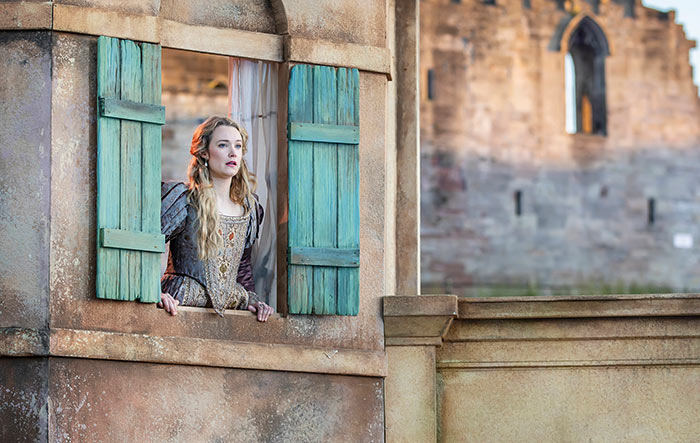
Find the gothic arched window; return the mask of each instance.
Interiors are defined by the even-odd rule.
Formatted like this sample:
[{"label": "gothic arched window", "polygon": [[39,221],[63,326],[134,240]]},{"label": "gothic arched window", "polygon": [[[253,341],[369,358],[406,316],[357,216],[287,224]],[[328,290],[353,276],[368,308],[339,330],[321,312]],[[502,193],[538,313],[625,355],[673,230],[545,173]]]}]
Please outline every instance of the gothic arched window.
[{"label": "gothic arched window", "polygon": [[584,17],[578,24],[569,37],[566,65],[567,77],[567,98],[569,102],[567,106],[567,128],[569,132],[606,135],[607,131],[605,72],[605,59],[609,54],[609,48],[607,40],[601,28],[589,17]]}]

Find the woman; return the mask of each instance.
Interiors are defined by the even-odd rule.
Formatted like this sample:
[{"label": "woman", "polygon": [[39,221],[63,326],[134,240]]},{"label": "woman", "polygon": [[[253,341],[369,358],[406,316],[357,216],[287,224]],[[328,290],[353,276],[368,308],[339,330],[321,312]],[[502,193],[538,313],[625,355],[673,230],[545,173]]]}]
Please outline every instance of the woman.
[{"label": "woman", "polygon": [[195,129],[189,153],[193,156],[188,171],[189,183],[164,183],[161,190],[162,202],[161,223],[162,231],[170,245],[167,269],[161,281],[161,302],[157,304],[172,315],[176,315],[178,305],[211,307],[222,317],[224,309],[246,309],[257,314],[258,321],[266,321],[273,310],[255,294],[250,255],[252,246],[257,238],[263,215],[262,208],[254,194],[255,176],[249,172],[243,157],[247,150],[247,131],[229,118],[211,117]]}]

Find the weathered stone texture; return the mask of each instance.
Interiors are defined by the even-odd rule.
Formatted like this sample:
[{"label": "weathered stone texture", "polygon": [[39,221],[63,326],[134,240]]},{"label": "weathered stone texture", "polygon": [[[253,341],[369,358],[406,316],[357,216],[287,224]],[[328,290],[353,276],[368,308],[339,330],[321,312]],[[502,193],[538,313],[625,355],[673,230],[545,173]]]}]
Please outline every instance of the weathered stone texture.
[{"label": "weathered stone texture", "polygon": [[53,0],[53,3],[84,7],[97,8],[108,10],[117,11],[124,14],[147,15],[157,15],[162,1],[160,0],[73,0]]},{"label": "weathered stone texture", "polygon": [[378,442],[383,440],[383,392],[381,379],[366,377],[328,376],[267,371],[257,371],[104,361],[51,358],[51,380],[50,431],[56,442],[79,441],[119,442],[124,441],[160,442],[165,441],[307,442],[326,441]]},{"label": "weathered stone texture", "polygon": [[506,370],[444,371],[439,374],[441,416],[440,441],[450,442],[471,441],[489,442],[520,441],[556,442],[621,441],[693,441],[699,433],[696,411],[700,404],[697,394],[698,368],[687,367],[623,368],[610,367],[569,370]]},{"label": "weathered stone texture", "polygon": [[[422,278],[427,288],[465,293],[500,291],[504,285],[543,291],[597,291],[602,285],[617,290],[694,290],[700,287],[696,266],[700,261],[699,248],[677,249],[673,244],[674,234],[689,234],[699,242],[700,190],[697,183],[700,155],[700,107],[688,60],[688,51],[693,45],[670,14],[637,7],[636,18],[624,17],[624,6],[618,2],[602,2],[599,14],[593,13],[589,1],[575,1],[571,11],[588,14],[603,28],[612,52],[606,59],[607,136],[565,133],[564,57],[568,38],[578,19],[566,11],[558,11],[554,1],[533,2],[531,11],[523,9],[521,0],[499,1],[496,7],[474,0],[454,4],[446,1],[422,1],[421,22]],[[434,70],[434,99],[427,98],[427,70]],[[648,223],[648,199],[655,199],[655,221]],[[515,214],[515,192],[521,195],[521,216]],[[572,19],[567,27],[555,38],[559,22]],[[562,50],[551,51],[552,43],[560,43]]]},{"label": "weathered stone texture", "polygon": [[381,1],[373,1],[359,2],[346,0],[342,1],[323,0],[314,2],[312,8],[306,0],[283,0],[288,22],[288,33],[294,36],[348,43],[352,43],[372,46],[385,47],[385,40],[386,16],[385,3]]},{"label": "weathered stone texture", "polygon": [[0,36],[0,135],[2,150],[0,156],[0,246],[0,327],[21,327],[46,328],[48,320],[50,202],[51,134],[50,120],[51,110],[51,34],[44,32],[3,32]]},{"label": "weathered stone texture", "polygon": [[48,440],[48,360],[44,358],[0,358],[0,441],[7,442],[43,442]]},{"label": "weathered stone texture", "polygon": [[275,33],[275,26],[272,8],[269,1],[261,0],[211,0],[204,2],[193,2],[185,0],[150,0],[146,1],[134,0],[55,0],[53,3],[107,10],[123,14],[153,16],[188,24],[210,26],[222,28],[232,28],[251,31],[270,33]]},{"label": "weathered stone texture", "polygon": [[[698,358],[698,317],[666,317],[650,318],[641,313],[639,318],[581,318],[498,320],[457,320],[453,323],[442,347],[438,349],[436,361],[438,382],[439,441],[536,441],[549,442],[572,441],[693,441],[700,431],[696,417],[700,402]],[[664,304],[662,299],[651,303],[638,301],[640,308]]]},{"label": "weathered stone texture", "polygon": [[236,1],[226,0],[211,0],[204,2],[193,2],[186,0],[161,0],[159,17],[189,24],[211,26],[223,28],[232,28],[244,30],[271,33],[275,33],[275,24],[272,10],[269,1],[261,0],[240,0]]}]

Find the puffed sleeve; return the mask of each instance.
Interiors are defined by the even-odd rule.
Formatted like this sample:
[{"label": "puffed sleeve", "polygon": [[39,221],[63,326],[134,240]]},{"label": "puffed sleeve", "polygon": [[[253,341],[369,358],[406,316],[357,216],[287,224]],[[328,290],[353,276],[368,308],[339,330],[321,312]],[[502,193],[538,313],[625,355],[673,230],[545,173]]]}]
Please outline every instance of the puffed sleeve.
[{"label": "puffed sleeve", "polygon": [[187,194],[188,188],[184,183],[178,182],[166,182],[161,184],[161,233],[165,235],[167,243],[172,238],[178,235],[184,228],[187,215]]},{"label": "puffed sleeve", "polygon": [[237,282],[241,284],[248,292],[255,292],[255,285],[252,267],[251,253],[253,244],[259,236],[260,228],[264,215],[264,211],[262,206],[258,201],[257,196],[254,196],[255,211],[250,211],[250,217],[249,224],[246,236],[246,245],[239,266],[237,278]]}]

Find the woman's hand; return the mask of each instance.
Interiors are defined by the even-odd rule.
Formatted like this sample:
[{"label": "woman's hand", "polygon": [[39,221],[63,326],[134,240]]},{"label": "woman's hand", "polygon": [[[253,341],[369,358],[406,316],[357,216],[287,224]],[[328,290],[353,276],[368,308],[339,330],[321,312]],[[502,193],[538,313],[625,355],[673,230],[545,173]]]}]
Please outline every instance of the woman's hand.
[{"label": "woman's hand", "polygon": [[268,318],[274,311],[272,307],[262,302],[259,301],[254,304],[248,305],[248,310],[254,313],[258,312],[257,313],[257,320],[261,322],[265,322]]},{"label": "woman's hand", "polygon": [[177,314],[176,306],[180,304],[179,300],[173,298],[170,294],[166,293],[161,293],[161,302],[158,303],[157,306],[164,309],[173,316]]}]

